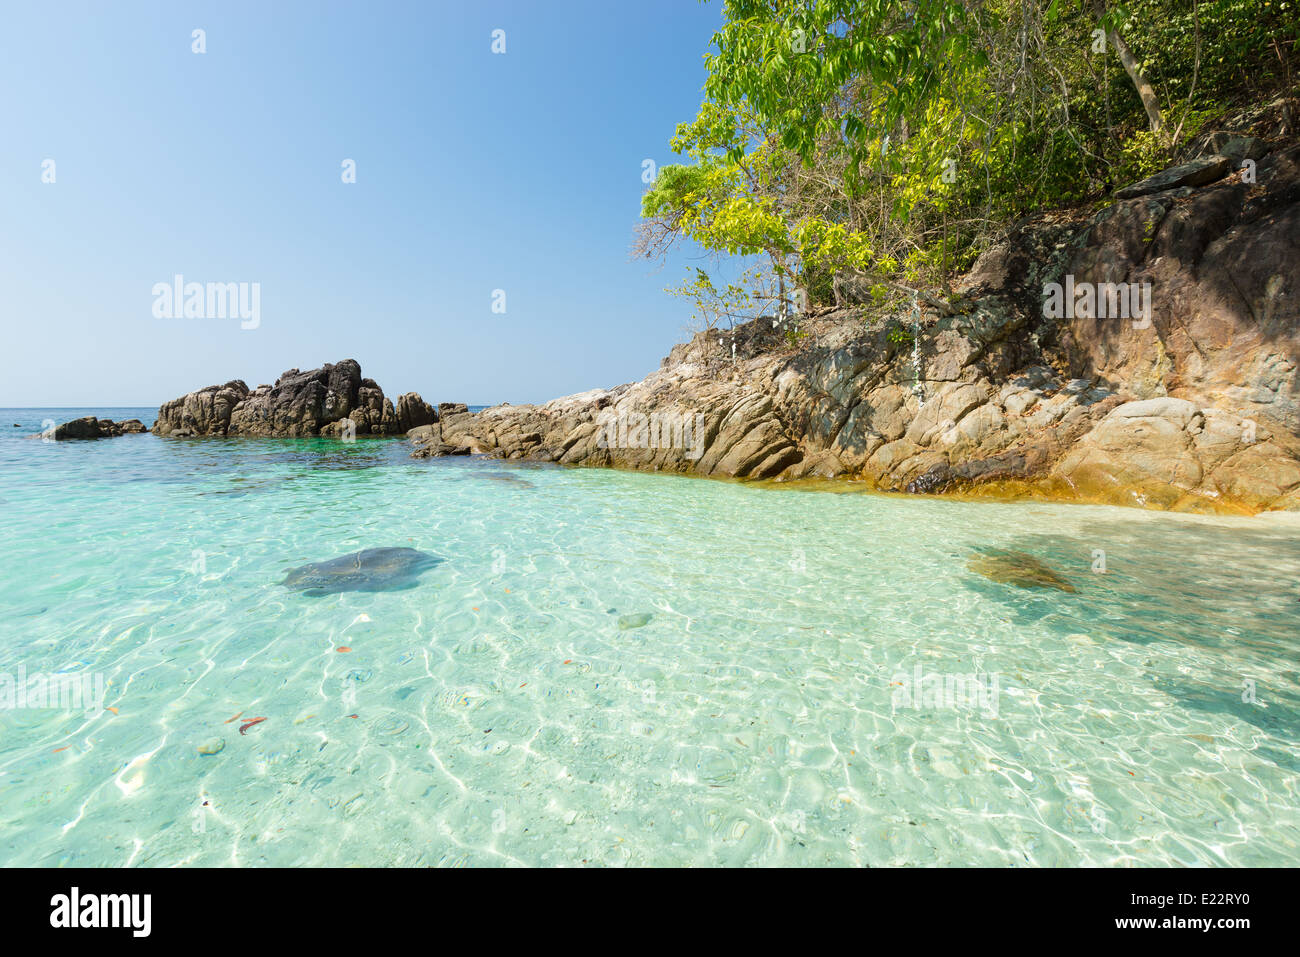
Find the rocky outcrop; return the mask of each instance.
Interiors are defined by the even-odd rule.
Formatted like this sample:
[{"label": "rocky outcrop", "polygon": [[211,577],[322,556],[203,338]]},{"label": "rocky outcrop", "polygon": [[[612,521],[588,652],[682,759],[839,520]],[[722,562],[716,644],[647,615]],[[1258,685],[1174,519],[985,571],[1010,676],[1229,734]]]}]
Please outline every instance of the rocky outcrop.
[{"label": "rocky outcrop", "polygon": [[447,443],[443,442],[441,434],[445,422],[419,427],[412,430],[407,436],[415,447],[412,457],[419,458],[429,458],[470,455],[472,451],[470,445]]},{"label": "rocky outcrop", "polygon": [[374,380],[362,377],[359,362],[348,359],[305,372],[294,368],[282,374],[273,385],[260,385],[253,391],[241,380],[210,386],[162,405],[152,432],[162,436],[235,436],[288,437],[366,435],[399,435],[437,421],[437,412],[415,392],[400,395],[396,408]]},{"label": "rocky outcrop", "polygon": [[143,423],[136,419],[126,420],[120,422],[88,416],[58,425],[53,429],[53,437],[56,441],[71,440],[89,440],[116,437],[128,434],[145,433],[149,431]]},{"label": "rocky outcrop", "polygon": [[193,435],[224,435],[228,433],[233,411],[249,394],[248,388],[242,380],[235,380],[222,385],[212,385],[163,404],[160,408],[152,431],[156,435],[188,436]]},{"label": "rocky outcrop", "polygon": [[1188,163],[1172,167],[1144,180],[1116,191],[1115,195],[1117,199],[1129,199],[1185,186],[1194,187],[1210,183],[1222,178],[1231,167],[1232,162],[1228,157],[1221,155],[1200,157]]},{"label": "rocky outcrop", "polygon": [[399,396],[396,406],[396,416],[400,432],[409,433],[412,429],[432,424],[438,420],[438,414],[433,407],[422,399],[418,393],[411,392]]},{"label": "rocky outcrop", "polygon": [[1207,154],[1131,187],[1102,211],[1051,214],[1020,228],[982,256],[939,308],[933,295],[920,297],[921,318],[913,324],[910,302],[895,302],[892,315],[857,307],[800,318],[797,333],[765,318],[723,333],[708,331],[673,349],[660,368],[640,382],[568,397],[537,406],[497,406],[476,414],[451,414],[412,435],[419,457],[466,450],[505,458],[761,479],[857,479],[879,489],[925,493],[1025,494],[1172,509],[1245,512],[1300,508],[1300,146],[1220,132],[1205,139]]}]

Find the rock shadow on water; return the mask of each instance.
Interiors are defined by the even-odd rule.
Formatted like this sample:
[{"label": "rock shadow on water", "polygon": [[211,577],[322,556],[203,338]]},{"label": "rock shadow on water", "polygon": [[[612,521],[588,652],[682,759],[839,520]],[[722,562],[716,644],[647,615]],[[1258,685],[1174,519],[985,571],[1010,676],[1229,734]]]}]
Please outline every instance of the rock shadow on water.
[{"label": "rock shadow on water", "polygon": [[319,597],[351,591],[374,592],[404,590],[413,588],[420,584],[419,577],[423,572],[442,563],[444,559],[404,546],[365,549],[327,561],[306,564],[290,570],[281,584],[308,597]]},{"label": "rock shadow on water", "polygon": [[[1300,698],[1285,690],[1260,685],[1252,690],[1257,700],[1247,700],[1250,696],[1244,692],[1244,684],[1213,687],[1201,683],[1177,682],[1161,677],[1152,682],[1156,689],[1177,699],[1184,708],[1221,717],[1235,718],[1245,722],[1272,736],[1285,741],[1300,741]],[[1288,771],[1300,772],[1300,759],[1295,754],[1258,742],[1253,751]]]},{"label": "rock shadow on water", "polygon": [[332,440],[319,440],[305,443],[305,447],[284,452],[271,457],[271,461],[305,468],[312,471],[354,471],[382,467],[386,462],[382,447],[341,444]]},{"label": "rock shadow on water", "polygon": [[[1193,523],[1127,522],[1111,520],[1092,522],[1070,535],[1023,534],[993,550],[1015,550],[1035,556],[1079,588],[1076,596],[1068,599],[1049,588],[1020,591],[971,579],[968,587],[1006,603],[1018,621],[1028,622],[1027,614],[1052,606],[1064,616],[1060,626],[1087,633],[1097,641],[1118,640],[1141,645],[1170,641],[1247,660],[1293,660],[1298,645],[1294,622],[1300,615],[1300,539],[1287,529],[1231,527]],[[1038,601],[1026,602],[1037,593]]]},{"label": "rock shadow on water", "polygon": [[1102,574],[1094,564],[1093,542],[1115,540],[1098,536],[1082,539],[1064,536],[1026,535],[999,547],[976,548],[966,568],[980,577],[967,579],[967,588],[1002,605],[1013,623],[1020,627],[1047,627],[1062,634],[1082,631],[1098,642],[1117,640],[1140,645],[1168,640],[1173,632],[1179,640],[1198,645],[1216,644],[1195,615],[1171,623],[1168,587],[1154,587],[1133,577],[1133,564],[1122,557],[1128,550],[1119,548],[1112,556],[1113,566]]}]

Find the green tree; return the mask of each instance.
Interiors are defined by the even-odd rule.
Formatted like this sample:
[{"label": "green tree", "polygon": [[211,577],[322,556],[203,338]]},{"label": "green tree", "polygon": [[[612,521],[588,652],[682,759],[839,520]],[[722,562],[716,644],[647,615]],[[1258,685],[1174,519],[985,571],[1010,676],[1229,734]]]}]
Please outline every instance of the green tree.
[{"label": "green tree", "polygon": [[762,263],[749,280],[748,298],[695,279],[683,288],[689,295],[736,300],[716,313],[735,316],[740,308],[785,310],[797,287],[810,302],[830,301],[838,273],[864,274],[871,288],[935,286],[969,262],[1013,220],[1044,208],[1088,201],[1159,166],[1207,117],[1233,102],[1293,89],[1300,34],[1292,0],[1090,0],[722,0],[724,23],[712,39],[704,101],[694,121],[680,125],[671,145],[687,162],[664,168],[644,200],[640,252],[653,256],[688,238],[716,256],[754,256]]}]

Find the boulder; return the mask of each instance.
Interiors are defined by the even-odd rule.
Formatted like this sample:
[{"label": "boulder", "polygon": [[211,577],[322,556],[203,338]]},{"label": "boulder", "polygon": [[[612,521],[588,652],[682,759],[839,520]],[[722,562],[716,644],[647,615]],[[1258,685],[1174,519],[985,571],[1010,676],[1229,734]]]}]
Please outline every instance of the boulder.
[{"label": "boulder", "polygon": [[251,392],[242,380],[204,388],[162,405],[153,432],[162,436],[223,436],[300,437],[344,434],[347,420],[353,423],[356,435],[396,435],[436,420],[436,413],[416,392],[400,396],[400,412],[372,379],[363,378],[357,360],[347,359],[304,372],[293,368],[281,374],[273,385],[260,385]]},{"label": "boulder", "polygon": [[247,385],[241,380],[233,380],[223,385],[212,385],[163,404],[160,408],[153,429],[155,435],[165,436],[180,433],[187,435],[225,435],[229,430],[233,410],[250,394]]},{"label": "boulder", "polygon": [[362,382],[360,365],[354,360],[349,359],[306,372],[292,369],[282,374],[271,388],[260,387],[245,397],[232,412],[226,434],[274,437],[297,437],[318,435],[323,427],[347,417],[357,405]]},{"label": "boulder", "polygon": [[1130,199],[1149,194],[1184,187],[1198,187],[1215,181],[1225,176],[1233,164],[1227,156],[1215,155],[1198,158],[1187,163],[1170,168],[1115,192],[1116,199]]},{"label": "boulder", "polygon": [[400,430],[404,433],[409,433],[412,429],[432,424],[437,421],[438,413],[430,404],[424,401],[418,393],[410,392],[399,396],[396,405],[396,416]]},{"label": "boulder", "polygon": [[149,431],[139,420],[133,419],[120,422],[90,416],[81,418],[56,426],[52,435],[56,441],[71,440],[86,440],[116,437],[126,434],[143,433]]}]

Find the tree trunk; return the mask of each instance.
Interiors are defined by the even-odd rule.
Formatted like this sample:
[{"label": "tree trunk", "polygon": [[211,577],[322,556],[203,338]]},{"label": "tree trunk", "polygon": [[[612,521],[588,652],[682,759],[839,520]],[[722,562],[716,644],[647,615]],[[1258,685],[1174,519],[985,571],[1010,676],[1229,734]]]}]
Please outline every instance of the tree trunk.
[{"label": "tree trunk", "polygon": [[[1155,91],[1141,72],[1138,62],[1116,28],[1106,31],[1106,40],[1116,50],[1122,65],[1139,95],[1147,115],[1151,131],[1165,139],[1164,120]],[[1104,27],[1107,14],[1107,0],[1092,0],[1092,10]]]},{"label": "tree trunk", "polygon": [[1125,70],[1137,91],[1147,114],[1151,131],[1158,134],[1162,134],[1164,127],[1164,120],[1155,91],[1143,75],[1133,54],[1117,31],[1111,30],[1106,37],[1115,49]]}]

